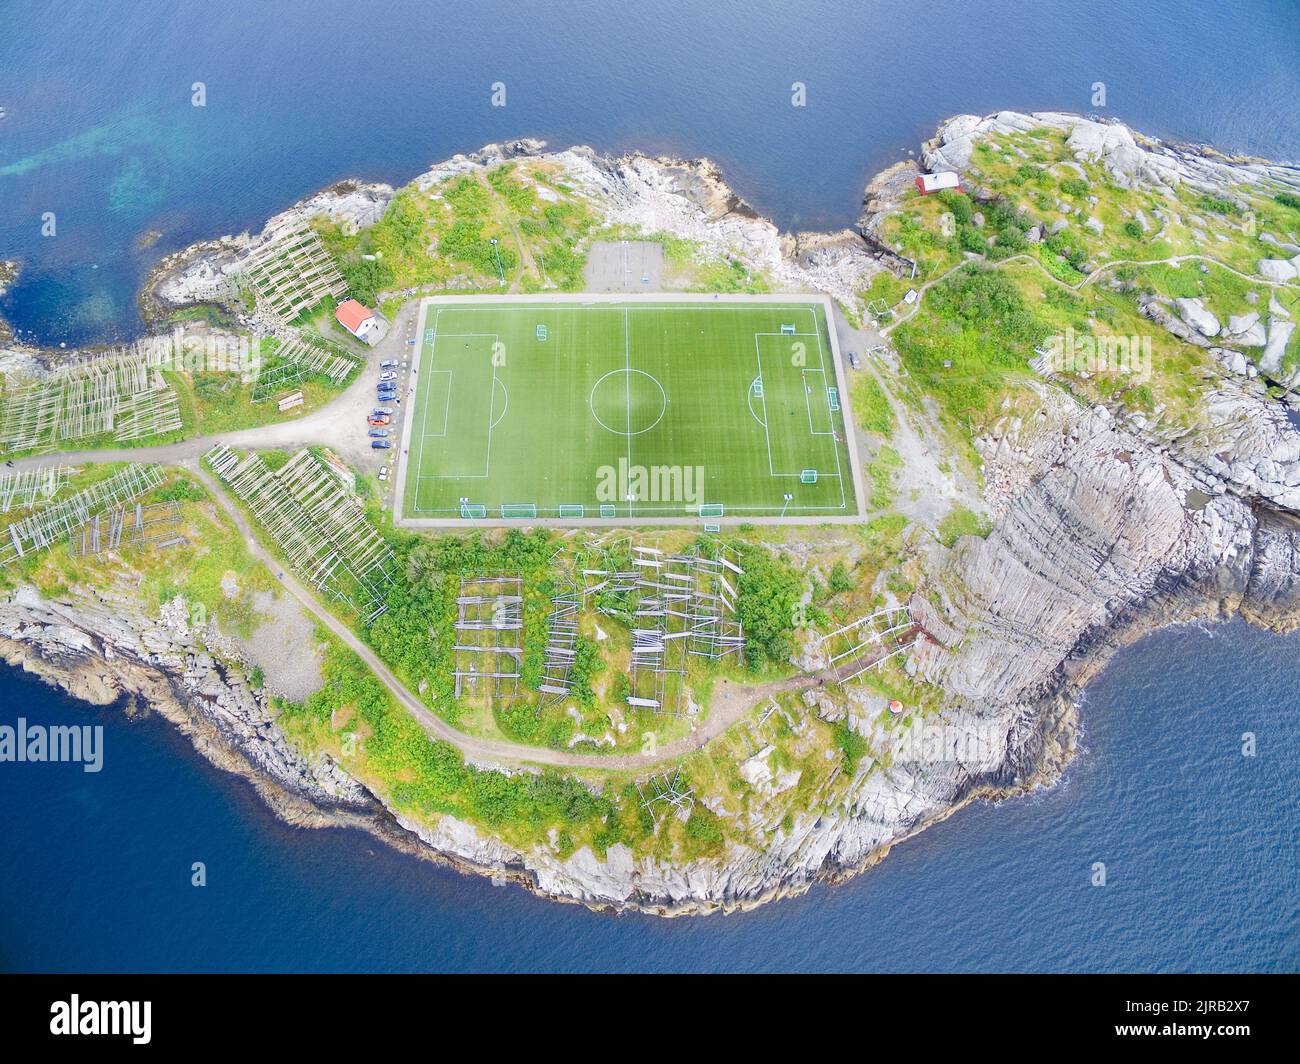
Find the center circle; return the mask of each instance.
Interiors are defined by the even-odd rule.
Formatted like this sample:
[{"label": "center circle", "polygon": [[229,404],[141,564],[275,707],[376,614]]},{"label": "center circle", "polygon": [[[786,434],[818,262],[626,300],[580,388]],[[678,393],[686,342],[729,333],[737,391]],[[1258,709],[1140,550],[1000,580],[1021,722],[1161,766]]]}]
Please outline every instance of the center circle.
[{"label": "center circle", "polygon": [[620,369],[609,372],[596,381],[589,396],[589,404],[594,418],[602,428],[617,435],[632,436],[647,432],[658,424],[666,412],[667,399],[663,387],[655,377],[641,370]]}]

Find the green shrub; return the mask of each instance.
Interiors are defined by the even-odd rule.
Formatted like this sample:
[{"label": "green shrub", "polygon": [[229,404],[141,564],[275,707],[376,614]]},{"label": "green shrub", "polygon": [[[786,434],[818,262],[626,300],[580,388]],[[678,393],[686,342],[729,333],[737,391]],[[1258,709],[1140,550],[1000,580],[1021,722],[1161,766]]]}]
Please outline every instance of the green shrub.
[{"label": "green shrub", "polygon": [[701,803],[696,802],[685,826],[685,832],[688,840],[692,845],[688,848],[693,856],[719,852],[722,848],[724,838],[719,817]]},{"label": "green shrub", "polygon": [[987,519],[962,506],[958,506],[948,513],[939,525],[938,537],[945,547],[952,547],[958,539],[964,536],[977,536],[985,539],[992,530],[992,523]]},{"label": "green shrub", "polygon": [[1226,215],[1239,216],[1242,212],[1240,207],[1233,201],[1208,194],[1203,194],[1198,197],[1197,204],[1203,209],[1215,213]]},{"label": "green shrub", "polygon": [[857,414],[859,422],[865,430],[887,438],[892,437],[896,424],[895,416],[886,394],[876,378],[869,372],[864,372],[853,385],[852,392],[853,407]]},{"label": "green shrub", "polygon": [[798,575],[788,563],[763,547],[746,545],[740,550],[743,572],[738,581],[737,617],[744,629],[746,659],[751,669],[757,669],[766,663],[780,664],[789,660],[794,648],[792,635],[795,623],[796,607],[801,596],[802,586]]},{"label": "green shrub", "polygon": [[851,776],[855,774],[862,759],[868,752],[868,745],[865,738],[842,722],[834,725],[834,740],[836,745],[840,750],[844,760],[843,766],[845,774]]},{"label": "green shrub", "polygon": [[207,494],[203,487],[195,484],[183,476],[178,476],[173,482],[160,488],[153,495],[160,501],[185,501],[198,502],[203,501],[207,498]]}]

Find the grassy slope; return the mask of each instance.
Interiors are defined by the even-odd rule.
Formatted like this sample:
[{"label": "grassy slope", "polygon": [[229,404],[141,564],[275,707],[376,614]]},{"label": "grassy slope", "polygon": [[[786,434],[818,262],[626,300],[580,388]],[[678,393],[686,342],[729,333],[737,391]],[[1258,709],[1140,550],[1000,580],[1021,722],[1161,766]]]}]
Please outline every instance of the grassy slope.
[{"label": "grassy slope", "polygon": [[[1204,254],[1250,274],[1260,259],[1277,253],[1257,235],[1269,231],[1283,239],[1300,240],[1300,211],[1277,202],[1269,192],[1241,188],[1233,201],[1215,201],[1184,188],[1171,200],[1146,190],[1123,189],[1111,184],[1099,166],[1084,164],[1081,177],[1061,135],[1046,130],[980,142],[973,156],[973,177],[998,200],[981,205],[955,194],[926,197],[912,194],[885,227],[887,239],[920,264],[916,286],[960,264],[964,252],[974,252],[983,260],[933,287],[918,314],[892,335],[911,379],[937,402],[951,428],[967,439],[1001,409],[1003,400],[1032,402],[1021,386],[1034,376],[1028,365],[1035,348],[1069,329],[1081,337],[1149,337],[1153,354],[1150,381],[1114,374],[1063,373],[1055,379],[1083,399],[1113,402],[1183,428],[1198,423],[1205,380],[1216,375],[1212,360],[1202,349],[1179,342],[1137,312],[1138,295],[1200,296],[1220,319],[1267,307],[1270,291],[1212,263],[1122,265],[1081,289],[1086,273],[1106,264]],[[1025,231],[1033,224],[1066,226],[1037,245],[1026,242]],[[1290,368],[1300,360],[1299,335],[1291,340],[1283,365]],[[877,295],[893,303],[902,284],[892,278]],[[1008,259],[996,277],[978,275]],[[1282,293],[1282,303],[1300,303],[1300,294]],[[1100,234],[1083,223],[1090,217],[1101,223]],[[1244,348],[1249,358],[1260,350]]]}]

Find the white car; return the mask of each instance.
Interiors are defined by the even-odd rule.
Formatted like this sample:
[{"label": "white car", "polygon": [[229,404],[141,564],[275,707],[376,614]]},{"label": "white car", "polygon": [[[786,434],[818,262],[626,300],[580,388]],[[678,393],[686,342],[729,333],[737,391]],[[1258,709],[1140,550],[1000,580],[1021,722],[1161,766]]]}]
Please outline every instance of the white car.
[{"label": "white car", "polygon": [[384,372],[380,374],[379,381],[395,381],[398,376],[396,372]]},{"label": "white car", "polygon": [[384,466],[379,469],[378,478],[382,483],[388,479],[388,466]]}]

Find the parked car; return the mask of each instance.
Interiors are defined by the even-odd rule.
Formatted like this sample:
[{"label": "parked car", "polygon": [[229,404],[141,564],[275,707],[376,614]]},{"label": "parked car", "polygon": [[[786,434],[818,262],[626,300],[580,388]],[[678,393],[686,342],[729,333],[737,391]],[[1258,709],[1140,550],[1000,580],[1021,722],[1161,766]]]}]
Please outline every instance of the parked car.
[{"label": "parked car", "polygon": [[384,402],[395,398],[397,393],[395,388],[388,387],[380,387],[377,392],[377,401]]},{"label": "parked car", "polygon": [[390,449],[391,445],[389,441],[385,439],[374,439],[371,443],[372,449],[381,450]]},{"label": "parked car", "polygon": [[853,369],[861,369],[861,363],[858,355],[854,352],[848,352],[848,358],[850,365]]},{"label": "parked car", "polygon": [[394,372],[382,372],[379,378],[381,382],[390,381],[396,381],[398,375]]},{"label": "parked car", "polygon": [[388,479],[388,466],[384,466],[379,469],[378,478],[382,483]]},{"label": "parked car", "polygon": [[397,360],[385,360],[380,363],[380,369],[396,369],[401,363]]},{"label": "parked car", "polygon": [[376,426],[385,426],[390,423],[390,419],[387,415],[372,416],[367,419],[369,425]]},{"label": "parked car", "polygon": [[373,428],[368,431],[371,438],[382,438],[388,436],[388,430],[383,428]]},{"label": "parked car", "polygon": [[372,416],[379,416],[383,415],[390,416],[394,413],[391,408],[383,407],[376,407],[372,412]]}]

